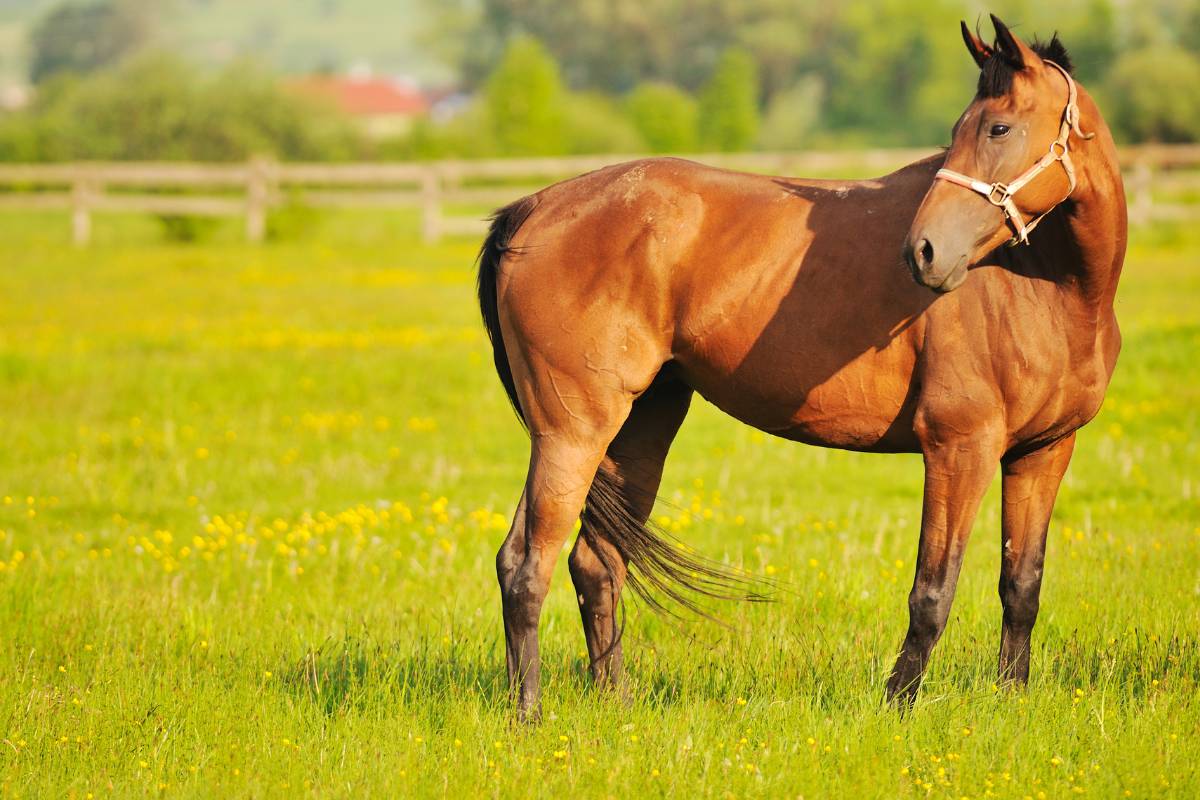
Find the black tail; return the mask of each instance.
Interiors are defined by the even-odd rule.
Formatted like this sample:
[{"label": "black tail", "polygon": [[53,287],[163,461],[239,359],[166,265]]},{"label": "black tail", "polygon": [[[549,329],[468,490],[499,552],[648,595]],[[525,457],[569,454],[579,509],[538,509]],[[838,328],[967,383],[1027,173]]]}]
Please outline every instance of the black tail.
[{"label": "black tail", "polygon": [[499,265],[504,256],[513,250],[510,244],[512,238],[537,205],[536,196],[528,196],[498,210],[492,215],[490,228],[477,258],[478,265],[477,292],[484,325],[492,345],[495,367],[510,402],[523,426],[526,422],[516,394],[515,384],[508,360],[500,324],[496,284]]},{"label": "black tail", "polygon": [[[671,536],[646,524],[635,515],[619,478],[602,466],[594,478],[586,500],[583,529],[589,537],[601,536],[617,548],[628,565],[627,585],[654,610],[672,613],[669,602],[704,615],[696,600],[697,595],[713,598],[760,601],[768,598],[755,588],[760,582],[748,575],[689,552]],[[528,196],[500,209],[492,216],[489,232],[480,250],[477,288],[482,318],[492,345],[495,367],[509,400],[522,424],[526,423],[519,401],[500,326],[496,287],[498,267],[506,254],[519,252],[509,242],[537,205],[536,196]],[[614,569],[605,558],[603,549],[592,540],[593,548],[612,576]]]},{"label": "black tail", "polygon": [[[750,575],[691,552],[673,536],[650,523],[645,522],[631,510],[627,491],[617,476],[602,466],[598,471],[588,492],[582,531],[591,537],[600,536],[617,548],[629,566],[626,584],[653,610],[675,615],[672,604],[704,616],[710,616],[696,600],[701,597],[729,600],[765,601],[770,597],[761,592],[761,581]],[[604,551],[592,540],[592,546],[611,575],[614,568],[604,560]]]}]

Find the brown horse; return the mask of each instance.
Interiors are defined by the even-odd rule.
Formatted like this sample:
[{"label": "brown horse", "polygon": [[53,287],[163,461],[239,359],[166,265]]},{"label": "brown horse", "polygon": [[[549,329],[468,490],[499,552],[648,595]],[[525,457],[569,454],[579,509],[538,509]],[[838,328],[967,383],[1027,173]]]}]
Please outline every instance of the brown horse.
[{"label": "brown horse", "polygon": [[[998,464],[1003,474],[1001,679],[1026,682],[1049,517],[1079,428],[1098,413],[1121,342],[1112,305],[1126,247],[1126,209],[1114,144],[1096,105],[1069,77],[1070,61],[1058,39],[1028,47],[993,17],[997,40],[988,47],[963,27],[964,40],[981,69],[978,93],[956,124],[950,150],[877,180],[850,182],[784,179],[732,173],[673,158],[619,164],[551,187],[498,211],[480,256],[479,297],[501,380],[532,438],[528,475],[510,532],[497,555],[510,683],[522,718],[536,717],[539,705],[538,623],[554,565],[581,512],[583,525],[569,560],[595,681],[618,686],[623,658],[615,607],[625,582],[652,598],[686,600],[689,589],[713,595],[738,594],[737,577],[646,528],[665,458],[695,390],[730,415],[763,431],[808,444],[872,452],[920,452],[925,464],[924,502],[908,631],[887,687],[888,697],[910,703],[947,619],[969,530]],[[1000,247],[1011,236],[1029,246]]]}]

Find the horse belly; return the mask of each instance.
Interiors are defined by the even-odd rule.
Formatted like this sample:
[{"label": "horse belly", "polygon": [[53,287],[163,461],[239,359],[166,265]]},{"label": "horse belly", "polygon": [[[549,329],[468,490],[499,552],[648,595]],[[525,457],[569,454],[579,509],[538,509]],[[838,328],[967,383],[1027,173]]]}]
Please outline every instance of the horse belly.
[{"label": "horse belly", "polygon": [[770,434],[808,444],[841,449],[878,452],[914,452],[920,448],[913,432],[914,394],[911,390],[913,363],[899,352],[867,351],[836,370],[828,371],[820,359],[782,360],[768,368],[745,369],[746,361],[734,368],[717,363],[681,363],[684,377],[700,394],[730,416]]}]

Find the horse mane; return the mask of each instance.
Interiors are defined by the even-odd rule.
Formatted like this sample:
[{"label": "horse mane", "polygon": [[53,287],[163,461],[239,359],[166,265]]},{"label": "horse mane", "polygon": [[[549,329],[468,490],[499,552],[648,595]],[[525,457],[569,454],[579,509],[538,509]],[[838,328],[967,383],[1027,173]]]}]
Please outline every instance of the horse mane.
[{"label": "horse mane", "polygon": [[[1020,68],[1015,66],[1001,54],[997,45],[992,56],[985,61],[980,72],[977,93],[980,98],[1005,96],[1011,89],[1013,77]],[[1069,73],[1073,74],[1073,66],[1069,53],[1055,32],[1049,42],[1042,42],[1035,38],[1029,47],[1044,60],[1053,61]]]}]

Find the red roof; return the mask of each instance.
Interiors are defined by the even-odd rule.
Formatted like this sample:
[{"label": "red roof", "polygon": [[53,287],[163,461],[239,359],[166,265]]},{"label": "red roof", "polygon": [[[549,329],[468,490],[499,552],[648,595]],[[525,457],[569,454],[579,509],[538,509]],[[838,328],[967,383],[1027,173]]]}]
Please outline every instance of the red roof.
[{"label": "red roof", "polygon": [[358,116],[397,115],[417,116],[428,111],[430,104],[429,99],[416,88],[403,82],[382,78],[349,78],[314,76],[295,81],[291,84],[298,92],[328,100],[345,113]]}]

